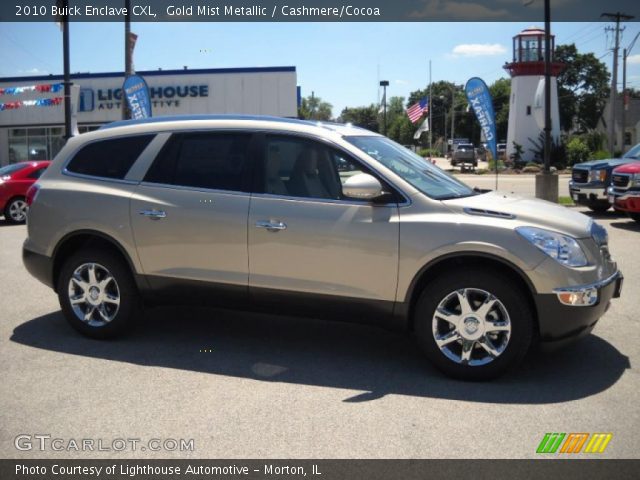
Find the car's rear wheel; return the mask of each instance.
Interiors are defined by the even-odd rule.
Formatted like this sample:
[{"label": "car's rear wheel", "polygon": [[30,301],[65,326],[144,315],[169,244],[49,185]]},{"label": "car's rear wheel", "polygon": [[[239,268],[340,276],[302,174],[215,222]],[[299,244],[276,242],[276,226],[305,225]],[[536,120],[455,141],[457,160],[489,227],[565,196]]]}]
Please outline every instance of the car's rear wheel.
[{"label": "car's rear wheel", "polygon": [[485,380],[497,377],[519,364],[529,348],[533,334],[533,314],[530,302],[509,276],[498,273],[490,274],[480,270],[453,272],[437,277],[425,287],[414,309],[414,325],[419,344],[433,364],[444,373],[452,377],[467,380]]},{"label": "car's rear wheel", "polygon": [[95,249],[87,249],[74,254],[66,260],[59,275],[57,287],[60,306],[67,320],[71,326],[83,334],[93,338],[111,338],[124,332],[133,322],[140,312],[140,304],[136,286],[129,269],[125,262],[116,254]]},{"label": "car's rear wheel", "polygon": [[640,213],[635,213],[629,212],[629,217],[635,221],[640,223]]},{"label": "car's rear wheel", "polygon": [[15,224],[24,223],[26,219],[28,208],[25,198],[21,197],[15,197],[6,204],[4,212],[5,220],[10,223]]}]

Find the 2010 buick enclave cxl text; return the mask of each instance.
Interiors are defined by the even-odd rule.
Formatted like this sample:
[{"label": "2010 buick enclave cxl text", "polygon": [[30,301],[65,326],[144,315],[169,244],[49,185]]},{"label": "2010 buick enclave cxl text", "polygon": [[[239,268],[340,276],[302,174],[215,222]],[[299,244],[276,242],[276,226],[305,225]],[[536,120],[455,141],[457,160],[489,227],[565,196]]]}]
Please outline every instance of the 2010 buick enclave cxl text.
[{"label": "2010 buick enclave cxl text", "polygon": [[89,337],[108,338],[125,331],[146,303],[197,302],[340,319],[411,331],[430,360],[447,375],[468,379],[493,378],[519,362],[535,340],[555,345],[590,332],[621,288],[622,277],[609,253],[607,232],[589,217],[551,203],[494,192],[479,193],[386,137],[352,126],[264,117],[232,116],[198,116],[118,122],[70,139],[29,193],[28,235],[22,253],[27,270],[56,291],[62,310],[72,326]]}]

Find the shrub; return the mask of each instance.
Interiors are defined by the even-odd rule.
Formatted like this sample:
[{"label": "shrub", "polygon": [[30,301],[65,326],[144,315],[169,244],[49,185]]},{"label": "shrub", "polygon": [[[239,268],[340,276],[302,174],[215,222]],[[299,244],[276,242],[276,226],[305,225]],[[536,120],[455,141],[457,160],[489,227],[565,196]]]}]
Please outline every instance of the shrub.
[{"label": "shrub", "polygon": [[541,172],[541,168],[539,165],[535,164],[527,164],[522,170],[523,173],[539,173]]},{"label": "shrub", "polygon": [[442,153],[438,150],[433,148],[432,149],[426,148],[420,148],[422,149],[418,149],[417,154],[422,157],[440,157]]},{"label": "shrub", "polygon": [[599,132],[594,130],[591,130],[581,135],[582,140],[584,141],[591,152],[595,152],[601,150],[605,139],[606,138],[605,134]]},{"label": "shrub", "polygon": [[603,150],[598,150],[591,155],[591,159],[596,160],[603,160],[608,159],[611,157],[610,152]]},{"label": "shrub", "polygon": [[[488,162],[488,169],[491,171],[495,171],[495,163],[494,159],[490,158]],[[503,160],[499,160],[498,163],[498,170],[503,170],[505,169],[505,165]]]},{"label": "shrub", "polygon": [[571,139],[566,145],[566,153],[568,164],[571,165],[588,161],[591,156],[591,152],[587,143],[580,138],[576,136]]},{"label": "shrub", "polygon": [[[552,142],[550,156],[550,164],[561,170],[565,168],[566,162],[566,148],[561,139],[557,144],[552,138]],[[532,148],[529,149],[534,155],[536,159],[542,163],[544,158],[544,142],[545,137],[544,132],[540,132],[540,134],[536,140],[529,138],[530,143],[532,144]]]}]

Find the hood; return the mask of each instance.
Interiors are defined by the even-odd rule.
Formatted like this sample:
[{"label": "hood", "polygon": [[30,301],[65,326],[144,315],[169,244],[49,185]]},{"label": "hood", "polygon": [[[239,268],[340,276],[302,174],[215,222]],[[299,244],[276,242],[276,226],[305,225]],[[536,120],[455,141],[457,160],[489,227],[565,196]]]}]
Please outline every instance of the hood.
[{"label": "hood", "polygon": [[625,173],[629,174],[640,173],[640,161],[635,161],[615,168],[614,173]]},{"label": "hood", "polygon": [[590,236],[591,218],[572,209],[542,200],[501,192],[491,192],[468,197],[442,201],[445,205],[462,214],[502,218],[512,218],[515,226],[528,225],[555,231],[577,238],[586,238]]},{"label": "hood", "polygon": [[594,160],[577,164],[572,167],[575,169],[599,169],[614,168],[618,166],[639,161],[631,158],[618,158],[616,159]]}]

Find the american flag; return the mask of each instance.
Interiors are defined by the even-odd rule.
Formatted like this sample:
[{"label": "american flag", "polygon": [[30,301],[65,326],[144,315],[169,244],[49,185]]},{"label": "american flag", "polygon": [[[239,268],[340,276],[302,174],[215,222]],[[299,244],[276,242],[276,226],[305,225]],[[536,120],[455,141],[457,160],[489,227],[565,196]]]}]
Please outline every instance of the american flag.
[{"label": "american flag", "polygon": [[420,120],[423,114],[427,113],[429,109],[428,102],[428,97],[425,97],[418,102],[408,108],[406,112],[411,122],[415,123]]}]

